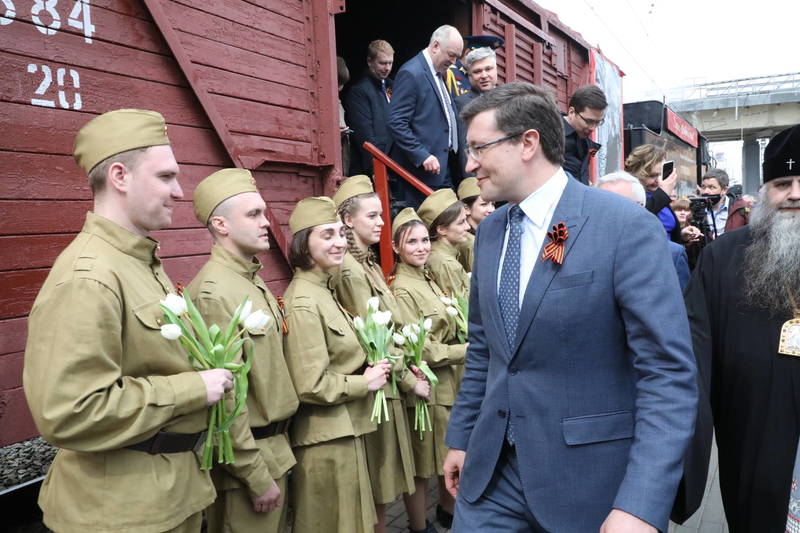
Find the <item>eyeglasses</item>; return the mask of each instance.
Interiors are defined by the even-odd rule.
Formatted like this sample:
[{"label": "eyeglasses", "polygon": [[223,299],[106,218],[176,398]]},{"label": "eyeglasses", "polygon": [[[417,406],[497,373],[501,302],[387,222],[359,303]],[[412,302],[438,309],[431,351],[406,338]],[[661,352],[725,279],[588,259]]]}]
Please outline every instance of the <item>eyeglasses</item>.
[{"label": "eyeglasses", "polygon": [[466,151],[468,156],[477,161],[481,159],[481,151],[491,146],[501,143],[519,136],[525,132],[519,132],[492,141],[475,146],[467,146]]},{"label": "eyeglasses", "polygon": [[603,124],[605,120],[604,118],[599,120],[589,119],[585,118],[582,114],[576,111],[576,114],[585,122],[587,126],[591,127],[595,127],[599,126]]}]

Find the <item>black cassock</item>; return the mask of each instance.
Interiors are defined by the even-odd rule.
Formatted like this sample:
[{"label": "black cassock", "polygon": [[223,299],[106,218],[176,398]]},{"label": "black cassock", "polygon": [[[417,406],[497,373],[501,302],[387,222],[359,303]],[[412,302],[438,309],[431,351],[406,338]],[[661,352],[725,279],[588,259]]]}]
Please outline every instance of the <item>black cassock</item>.
[{"label": "black cassock", "polygon": [[697,432],[687,454],[686,470],[676,503],[677,518],[682,518],[679,512],[699,505],[705,483],[711,444],[711,410],[717,438],[722,499],[731,533],[779,533],[785,530],[790,488],[800,429],[800,358],[778,354],[780,328],[791,315],[771,316],[769,311],[748,306],[743,300],[743,262],[745,248],[753,241],[747,226],[723,235],[704,250],[685,293],[700,381],[701,405],[698,411]]}]

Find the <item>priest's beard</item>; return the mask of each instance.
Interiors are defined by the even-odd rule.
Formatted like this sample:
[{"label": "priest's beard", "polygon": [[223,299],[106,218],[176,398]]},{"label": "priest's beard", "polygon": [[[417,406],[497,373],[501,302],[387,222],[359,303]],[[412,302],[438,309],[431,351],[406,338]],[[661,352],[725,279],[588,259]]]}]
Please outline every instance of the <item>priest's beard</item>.
[{"label": "priest's beard", "polygon": [[800,202],[787,200],[779,206],[770,205],[763,190],[759,204],[752,209],[749,225],[754,242],[745,250],[744,265],[744,296],[750,305],[768,310],[774,315],[793,313],[792,304],[800,305],[800,213],[793,211],[780,211],[778,207],[797,207]]}]

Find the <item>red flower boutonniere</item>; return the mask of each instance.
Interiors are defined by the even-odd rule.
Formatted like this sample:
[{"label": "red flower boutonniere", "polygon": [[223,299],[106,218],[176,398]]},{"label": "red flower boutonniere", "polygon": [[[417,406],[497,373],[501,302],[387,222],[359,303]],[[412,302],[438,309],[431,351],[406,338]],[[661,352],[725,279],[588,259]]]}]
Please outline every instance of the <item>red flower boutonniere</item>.
[{"label": "red flower boutonniere", "polygon": [[546,234],[551,241],[545,246],[541,260],[543,262],[549,259],[559,265],[563,263],[565,250],[565,246],[564,244],[568,237],[568,231],[566,225],[562,222],[560,222],[552,227],[554,229]]}]

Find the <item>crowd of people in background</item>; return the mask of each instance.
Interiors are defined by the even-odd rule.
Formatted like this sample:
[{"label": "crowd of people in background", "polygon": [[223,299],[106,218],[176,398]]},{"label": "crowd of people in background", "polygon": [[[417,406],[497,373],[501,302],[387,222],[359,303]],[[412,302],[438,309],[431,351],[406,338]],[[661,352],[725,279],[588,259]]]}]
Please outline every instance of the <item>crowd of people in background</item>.
[{"label": "crowd of people in background", "polygon": [[[438,483],[437,525],[455,531],[666,532],[669,517],[684,521],[698,507],[705,485],[713,426],[717,430],[726,514],[731,532],[796,531],[800,524],[798,440],[800,395],[800,176],[789,161],[800,160],[800,125],[775,136],[765,152],[763,189],[758,200],[731,194],[728,174],[714,168],[705,173],[696,198],[676,197],[677,171],[665,175],[666,151],[652,144],[633,148],[622,170],[589,183],[589,161],[600,147],[590,136],[604,120],[607,104],[603,91],[592,85],[576,89],[562,115],[549,91],[526,83],[498,84],[496,51],[503,39],[481,36],[462,37],[452,25],[435,30],[427,46],[391,76],[395,52],[386,40],[368,44],[365,71],[341,98],[340,121],[347,175],[332,196],[300,200],[288,218],[293,279],[282,298],[275,297],[260,278],[258,254],[270,249],[265,203],[249,170],[225,169],[206,176],[193,193],[194,214],[214,239],[208,262],[186,289],[207,321],[225,324],[246,297],[267,316],[265,323],[247,331],[253,343],[247,408],[230,429],[237,461],[202,472],[193,453],[206,439],[207,410],[234,387],[229,369],[195,370],[177,345],[161,335],[161,300],[176,290],[163,270],[151,232],[170,226],[174,202],[184,197],[163,116],[151,111],[117,110],[93,119],[77,133],[74,157],[90,178],[95,203],[82,231],[57,260],[31,311],[24,374],[25,393],[41,435],[60,448],[39,497],[46,525],[56,531],[199,531],[205,513],[208,531],[384,532],[387,504],[403,498],[411,533],[437,531],[427,516],[428,483]],[[391,313],[391,324],[409,338],[427,329],[422,357],[428,370],[405,362],[402,343],[368,364],[357,320],[376,310]],[[392,212],[389,218],[373,188],[371,155],[361,147],[368,140],[435,191],[426,197],[397,176],[391,181]],[[396,265],[388,279],[382,272],[373,246],[389,231]],[[469,331],[466,339],[454,316],[457,299],[469,303]],[[386,419],[378,423],[371,414],[378,391],[387,398]],[[430,429],[416,428],[416,406],[422,401],[429,411]],[[349,82],[348,67],[338,61],[339,90]]]}]

